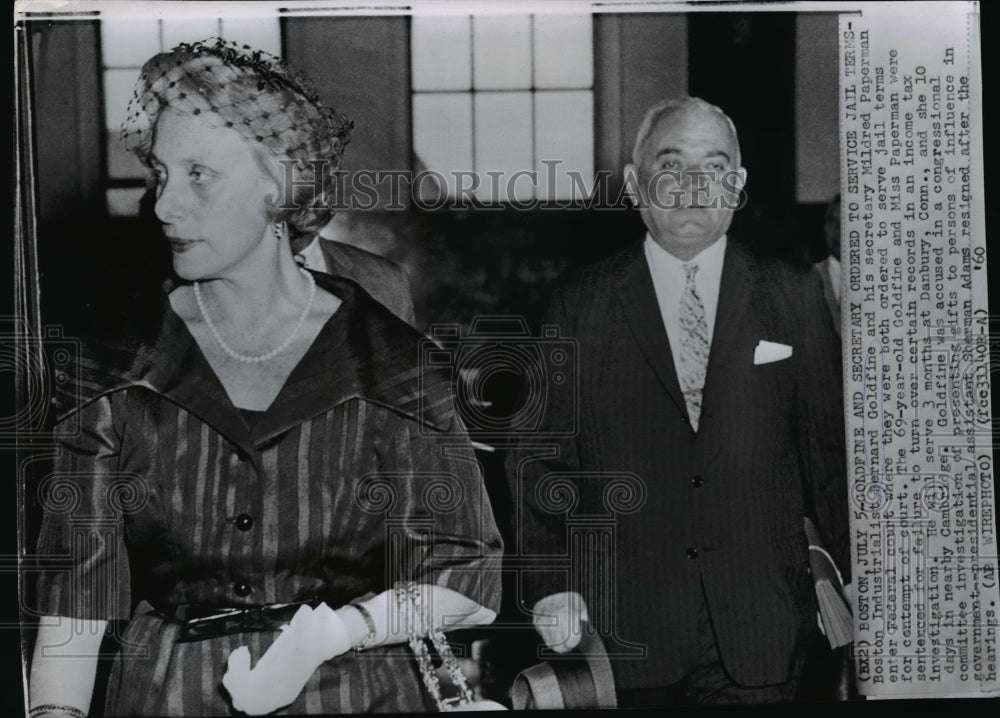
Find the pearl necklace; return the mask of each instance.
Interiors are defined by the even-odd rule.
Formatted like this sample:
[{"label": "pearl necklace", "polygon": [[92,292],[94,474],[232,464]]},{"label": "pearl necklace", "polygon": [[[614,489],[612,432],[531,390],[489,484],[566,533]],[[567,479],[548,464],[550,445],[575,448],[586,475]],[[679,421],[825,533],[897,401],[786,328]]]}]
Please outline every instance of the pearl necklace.
[{"label": "pearl necklace", "polygon": [[200,314],[217,342],[227,356],[244,363],[258,363],[266,361],[276,356],[289,346],[301,327],[313,304],[316,293],[317,286],[312,274],[303,268],[298,269],[307,280],[310,285],[309,298],[291,332],[281,345],[263,355],[247,355],[238,353],[227,345],[209,316],[205,308],[200,291],[200,283],[196,281],[193,285],[195,298]]}]

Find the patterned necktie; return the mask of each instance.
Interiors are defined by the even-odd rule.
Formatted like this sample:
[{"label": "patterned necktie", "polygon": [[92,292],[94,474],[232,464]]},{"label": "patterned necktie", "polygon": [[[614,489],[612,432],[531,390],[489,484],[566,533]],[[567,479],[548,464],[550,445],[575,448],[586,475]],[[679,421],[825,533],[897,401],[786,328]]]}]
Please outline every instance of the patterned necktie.
[{"label": "patterned necktie", "polygon": [[697,265],[687,264],[684,268],[686,276],[686,282],[680,305],[681,346],[680,357],[681,373],[679,377],[680,385],[684,395],[692,427],[697,431],[701,412],[702,392],[705,381],[709,350],[708,330],[704,307],[695,286],[695,276],[698,269]]}]

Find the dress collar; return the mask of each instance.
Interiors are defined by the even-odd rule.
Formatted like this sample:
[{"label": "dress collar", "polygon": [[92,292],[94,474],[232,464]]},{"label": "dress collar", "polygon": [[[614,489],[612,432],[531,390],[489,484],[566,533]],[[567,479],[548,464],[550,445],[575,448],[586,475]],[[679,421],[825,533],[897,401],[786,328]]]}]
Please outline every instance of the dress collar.
[{"label": "dress collar", "polygon": [[106,348],[99,362],[91,352],[82,352],[79,373],[58,397],[59,421],[103,395],[132,387],[144,387],[191,411],[239,445],[258,447],[292,427],[355,397],[390,408],[437,430],[448,430],[455,412],[447,373],[423,364],[421,354],[428,339],[394,315],[351,280],[314,271],[317,284],[343,301],[289,376],[275,400],[250,432],[184,323],[164,297],[160,333],[152,343],[121,344]]}]

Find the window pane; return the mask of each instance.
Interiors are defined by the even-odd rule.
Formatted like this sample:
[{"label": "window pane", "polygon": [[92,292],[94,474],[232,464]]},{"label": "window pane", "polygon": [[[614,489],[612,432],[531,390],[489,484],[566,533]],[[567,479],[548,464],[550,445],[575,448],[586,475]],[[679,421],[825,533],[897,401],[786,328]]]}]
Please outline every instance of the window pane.
[{"label": "window pane", "polygon": [[[458,190],[454,171],[470,171],[473,165],[472,142],[472,103],[470,94],[452,94],[421,93],[413,96],[413,119],[414,149],[420,164],[416,170],[432,170],[444,174],[448,194],[454,196]],[[433,182],[428,180],[413,188],[415,193],[432,187]]]},{"label": "window pane", "polygon": [[590,88],[593,83],[592,19],[590,15],[580,16],[565,15],[551,16],[542,15],[534,17],[534,87],[539,88]]},{"label": "window pane", "polygon": [[471,88],[471,18],[467,16],[451,17],[437,17],[415,16],[411,22],[411,48],[412,80],[413,90],[467,90]]},{"label": "window pane", "polygon": [[140,67],[152,56],[160,51],[159,26],[156,20],[143,21],[103,20],[101,24],[101,44],[102,60],[105,67]]},{"label": "window pane", "polygon": [[220,35],[218,18],[172,18],[162,20],[162,27],[163,47],[165,51],[171,49],[178,44],[184,42],[189,43]]},{"label": "window pane", "polygon": [[[535,93],[535,143],[539,177],[539,200],[585,200],[593,190],[594,159],[593,134],[593,99],[591,91],[550,91]],[[576,180],[570,179],[575,174]],[[542,160],[548,161],[544,166]]]},{"label": "window pane", "polygon": [[280,26],[277,17],[270,15],[256,17],[225,18],[221,21],[222,37],[240,44],[247,44],[256,49],[265,51],[277,56],[282,56]]},{"label": "window pane", "polygon": [[126,113],[127,105],[133,96],[135,85],[140,75],[140,68],[133,69],[105,71],[104,77],[105,120],[108,131],[116,131],[120,129]]},{"label": "window pane", "polygon": [[[516,200],[531,200],[534,196],[533,180],[526,175],[514,176],[518,171],[530,171],[534,169],[532,146],[532,97],[530,92],[503,92],[499,93],[476,93],[475,101],[476,170],[484,182],[476,196],[487,202]],[[486,176],[487,171],[499,171],[504,174],[498,180]]]},{"label": "window pane", "polygon": [[139,212],[139,203],[146,190],[143,188],[113,188],[106,191],[107,208],[109,216],[123,216],[127,217],[138,216]]},{"label": "window pane", "polygon": [[473,18],[474,86],[478,89],[527,89],[531,87],[531,20],[529,16],[478,16]]},{"label": "window pane", "polygon": [[127,179],[144,178],[147,171],[138,160],[133,153],[127,150],[120,138],[120,132],[116,129],[109,129],[106,134],[107,162],[107,173],[109,178],[118,179]]}]

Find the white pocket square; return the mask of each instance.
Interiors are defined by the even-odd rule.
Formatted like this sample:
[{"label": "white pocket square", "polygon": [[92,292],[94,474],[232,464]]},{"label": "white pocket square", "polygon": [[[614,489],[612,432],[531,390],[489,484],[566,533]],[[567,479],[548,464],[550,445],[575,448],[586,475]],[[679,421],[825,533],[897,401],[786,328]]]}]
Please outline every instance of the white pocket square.
[{"label": "white pocket square", "polygon": [[754,356],[754,365],[759,365],[783,360],[792,356],[793,348],[786,344],[771,342],[761,339],[755,349]]}]

